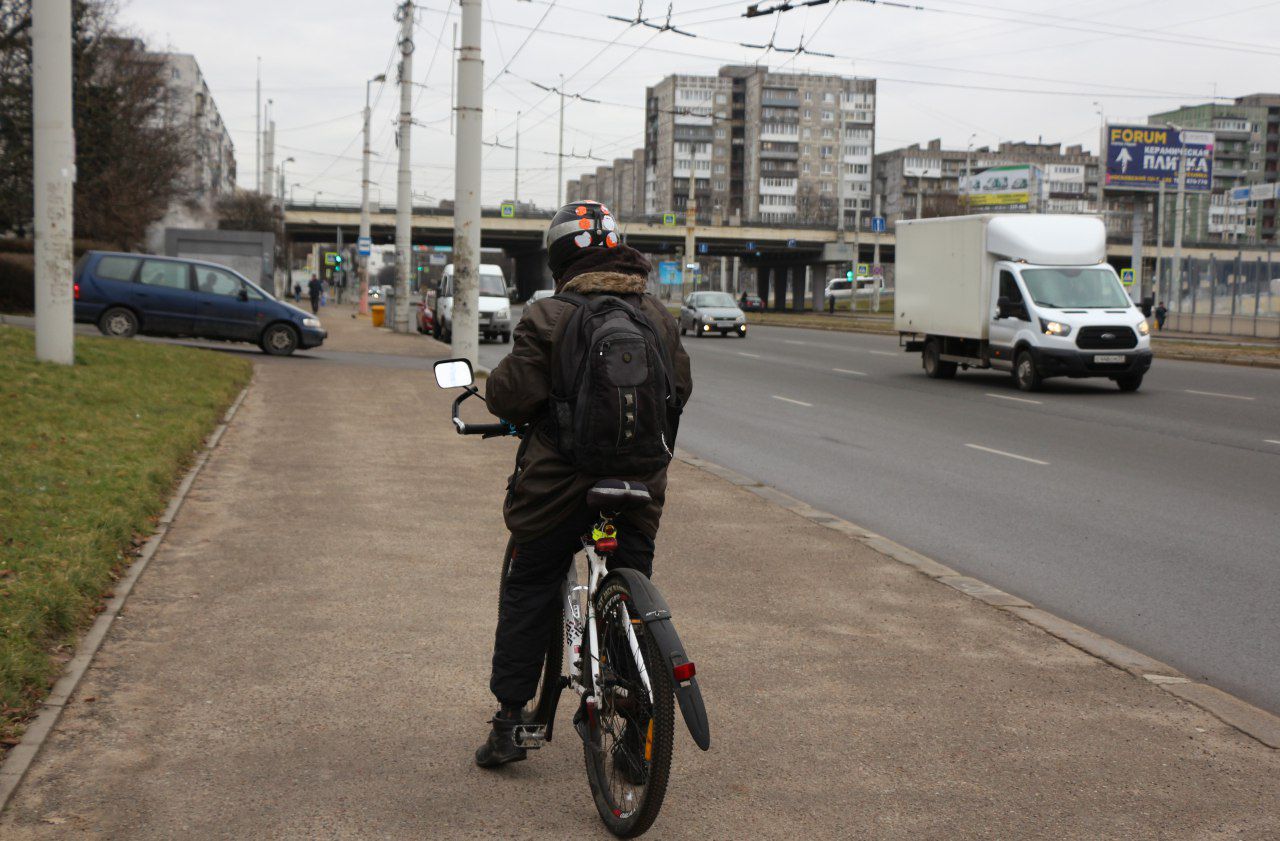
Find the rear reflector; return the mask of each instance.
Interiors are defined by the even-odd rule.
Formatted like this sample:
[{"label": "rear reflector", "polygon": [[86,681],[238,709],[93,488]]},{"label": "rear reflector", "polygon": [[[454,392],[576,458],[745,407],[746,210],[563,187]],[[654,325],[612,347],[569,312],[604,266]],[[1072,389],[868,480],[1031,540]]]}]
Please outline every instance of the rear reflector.
[{"label": "rear reflector", "polygon": [[696,673],[695,663],[691,661],[676,665],[673,669],[673,676],[677,682],[684,682],[693,678]]},{"label": "rear reflector", "polygon": [[595,547],[598,552],[607,553],[617,550],[618,542],[616,537],[606,537],[596,540]]}]

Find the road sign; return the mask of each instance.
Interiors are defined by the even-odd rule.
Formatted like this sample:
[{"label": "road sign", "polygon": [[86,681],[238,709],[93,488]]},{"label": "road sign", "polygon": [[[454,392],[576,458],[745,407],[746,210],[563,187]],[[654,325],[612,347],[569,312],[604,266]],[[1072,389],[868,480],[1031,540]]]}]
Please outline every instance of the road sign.
[{"label": "road sign", "polygon": [[675,226],[676,222],[676,213],[663,213],[663,226]]},{"label": "road sign", "polygon": [[680,285],[682,280],[679,262],[671,261],[663,261],[658,264],[659,276],[659,282],[663,285]]},{"label": "road sign", "polygon": [[871,229],[873,233],[884,233],[886,230],[886,225],[885,218],[881,216],[876,216],[872,218]]},{"label": "road sign", "polygon": [[856,269],[857,277],[861,278],[870,277],[870,268],[869,264],[863,263],[858,263]]},{"label": "road sign", "polygon": [[1135,278],[1135,273],[1133,268],[1123,268],[1120,273],[1120,278],[1123,285],[1128,286],[1133,285]]},{"label": "road sign", "polygon": [[1212,186],[1214,137],[1212,132],[1188,130],[1177,131],[1166,127],[1135,125],[1112,125],[1107,127],[1107,159],[1105,188],[1124,190],[1157,190],[1162,183],[1166,189],[1177,189],[1179,162],[1185,151],[1185,187],[1189,192],[1207,192]]},{"label": "road sign", "polygon": [[442,266],[447,264],[447,256],[442,253],[436,253],[435,252],[427,254],[427,261],[430,266]]},{"label": "road sign", "polygon": [[515,215],[515,207],[514,203],[502,203],[500,206],[501,218],[513,218]]},{"label": "road sign", "polygon": [[747,242],[745,246],[745,251],[752,252],[756,250],[756,246],[754,242]]},{"label": "road sign", "polygon": [[361,256],[369,256],[371,253],[371,237],[358,237],[358,254]]},{"label": "road sign", "polygon": [[709,254],[709,245],[706,243],[697,243],[698,254]]},{"label": "road sign", "polygon": [[797,245],[797,240],[793,238],[792,239],[788,239],[787,244],[787,248],[795,248]]},{"label": "road sign", "polygon": [[329,251],[331,252],[325,252],[325,264],[328,266],[336,265],[339,261],[339,257],[338,252]]},{"label": "road sign", "polygon": [[1230,201],[1234,203],[1258,202],[1273,201],[1280,193],[1280,184],[1272,183],[1265,183],[1233,188],[1229,194]]}]

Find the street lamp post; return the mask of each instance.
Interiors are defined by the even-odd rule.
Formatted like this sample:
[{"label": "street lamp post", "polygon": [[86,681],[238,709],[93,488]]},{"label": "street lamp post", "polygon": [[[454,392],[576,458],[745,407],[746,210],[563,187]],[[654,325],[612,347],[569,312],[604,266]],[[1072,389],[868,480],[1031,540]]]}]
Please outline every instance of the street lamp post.
[{"label": "street lamp post", "polygon": [[[280,245],[281,250],[285,257],[285,270],[286,274],[291,271],[290,257],[287,244],[284,240],[284,229],[283,222],[286,206],[285,200],[286,170],[286,164],[296,162],[294,157],[288,157],[280,162],[278,174],[278,196],[281,207],[281,217],[282,223],[281,227],[282,241]],[[281,280],[276,280],[274,286],[277,297],[281,297]],[[287,275],[283,280],[283,287],[287,290],[289,286],[289,279]]]},{"label": "street lamp post", "polygon": [[366,81],[366,97],[363,115],[363,137],[361,203],[361,212],[357,256],[359,283],[359,297],[358,310],[360,314],[368,314],[368,255],[361,253],[371,234],[371,225],[369,205],[370,167],[370,124],[371,118],[370,95],[370,87],[373,82],[385,82],[385,74],[379,74]]}]

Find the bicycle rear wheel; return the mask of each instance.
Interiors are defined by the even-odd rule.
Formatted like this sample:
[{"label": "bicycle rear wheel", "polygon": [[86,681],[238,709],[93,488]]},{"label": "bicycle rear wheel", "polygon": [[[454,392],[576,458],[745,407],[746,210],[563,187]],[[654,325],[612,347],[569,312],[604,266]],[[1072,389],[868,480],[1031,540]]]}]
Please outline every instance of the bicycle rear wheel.
[{"label": "bicycle rear wheel", "polygon": [[[558,695],[561,690],[561,675],[563,655],[563,607],[558,598],[550,614],[546,634],[547,644],[541,673],[535,695],[525,706],[522,716],[524,721],[551,724],[550,719],[555,707]],[[514,541],[509,540],[504,556],[500,580],[498,606],[500,621],[502,614],[502,603],[511,566]]]},{"label": "bicycle rear wheel", "polygon": [[[633,601],[624,580],[609,580],[597,594],[595,606],[599,645],[600,686],[594,688],[598,701],[596,726],[588,730],[590,737],[583,742],[587,773],[597,810],[610,832],[626,839],[644,833],[658,816],[665,794],[669,776],[673,740],[674,688],[670,671],[647,627],[629,611]],[[638,664],[627,630],[633,630],[642,662]],[[641,674],[641,663],[650,684],[647,689]]]}]

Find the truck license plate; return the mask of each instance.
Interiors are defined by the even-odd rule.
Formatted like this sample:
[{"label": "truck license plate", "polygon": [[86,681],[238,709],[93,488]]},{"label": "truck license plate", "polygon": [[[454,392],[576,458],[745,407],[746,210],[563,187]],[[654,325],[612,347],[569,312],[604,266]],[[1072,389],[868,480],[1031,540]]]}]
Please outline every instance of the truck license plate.
[{"label": "truck license plate", "polygon": [[1095,355],[1094,360],[1095,364],[1122,364],[1126,361],[1126,357],[1122,355]]}]

